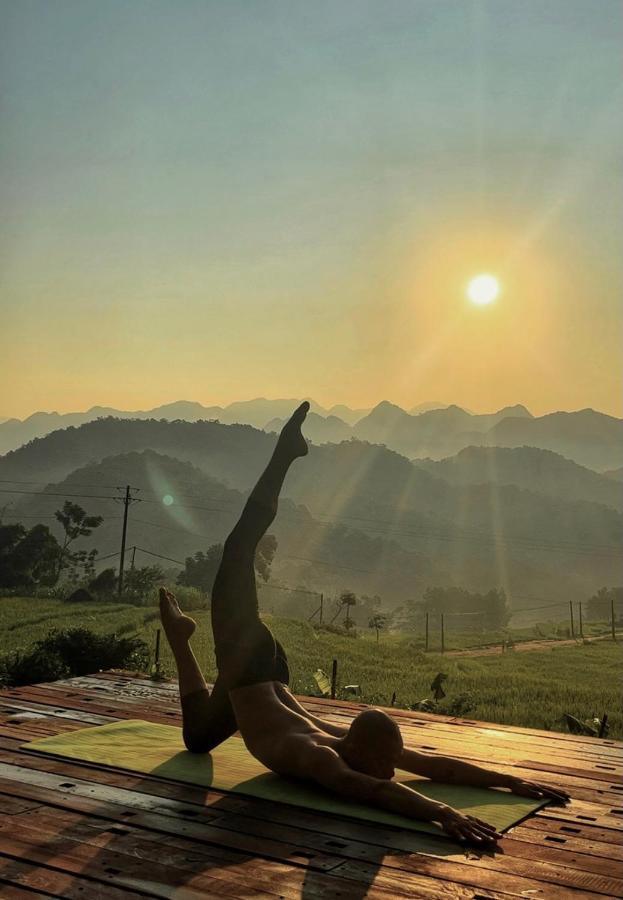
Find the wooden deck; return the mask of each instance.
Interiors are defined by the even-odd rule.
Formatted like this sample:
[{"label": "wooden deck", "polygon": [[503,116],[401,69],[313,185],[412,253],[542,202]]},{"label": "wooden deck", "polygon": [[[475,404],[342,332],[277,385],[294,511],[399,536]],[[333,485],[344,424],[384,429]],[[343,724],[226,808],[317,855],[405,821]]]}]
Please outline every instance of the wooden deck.
[{"label": "wooden deck", "polygon": [[[508,832],[494,854],[466,851],[448,840],[324,814],[88,764],[78,764],[19,750],[20,743],[41,736],[127,718],[179,724],[180,716],[176,687],[115,672],[0,691],[0,897],[7,898],[55,897],[111,900],[151,897],[319,898],[406,897],[478,900],[505,898],[610,898],[623,896],[623,745],[615,742],[394,710],[406,740],[413,747],[474,760],[568,789],[574,800],[565,808],[548,807]],[[360,708],[355,704],[304,698],[319,713],[345,723]]]}]

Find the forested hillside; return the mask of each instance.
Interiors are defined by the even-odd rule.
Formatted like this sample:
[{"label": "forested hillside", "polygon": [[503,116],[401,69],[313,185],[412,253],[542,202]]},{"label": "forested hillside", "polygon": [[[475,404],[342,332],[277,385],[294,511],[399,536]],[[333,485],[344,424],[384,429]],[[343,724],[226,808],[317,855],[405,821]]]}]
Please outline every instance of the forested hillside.
[{"label": "forested hillside", "polygon": [[[618,552],[623,534],[623,517],[615,508],[591,501],[552,496],[536,478],[529,489],[500,479],[467,483],[440,477],[383,446],[351,440],[311,447],[308,458],[297,462],[288,475],[283,495],[295,505],[284,503],[274,530],[281,542],[274,572],[286,583],[328,590],[351,588],[382,596],[394,603],[419,595],[428,585],[456,585],[480,591],[503,586],[515,606],[525,607],[537,601],[587,597],[604,584],[618,584]],[[131,507],[129,542],[177,559],[224,538],[248,491],[269,457],[276,437],[250,427],[207,422],[117,420],[110,418],[53,433],[1,458],[0,475],[7,489],[38,491],[49,483],[49,497],[4,493],[14,517],[50,515],[64,493],[84,494],[83,506],[104,516],[107,523],[98,533],[100,556],[118,549],[121,508],[113,501],[113,487],[131,483],[142,502]],[[583,486],[603,484],[584,475]]]}]

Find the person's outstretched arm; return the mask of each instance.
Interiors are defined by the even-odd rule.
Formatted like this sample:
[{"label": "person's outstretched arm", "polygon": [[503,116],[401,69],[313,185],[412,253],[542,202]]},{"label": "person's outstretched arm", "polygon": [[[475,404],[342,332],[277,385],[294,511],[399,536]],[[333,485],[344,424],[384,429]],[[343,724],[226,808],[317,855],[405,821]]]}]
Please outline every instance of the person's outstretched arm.
[{"label": "person's outstretched arm", "polygon": [[314,746],[304,751],[300,761],[301,774],[353,802],[369,804],[406,817],[434,822],[440,825],[448,835],[458,840],[489,846],[501,837],[492,825],[474,817],[465,815],[449,806],[430,799],[401,783],[374,778],[352,770],[335,751],[327,747]]},{"label": "person's outstretched arm", "polygon": [[547,799],[563,803],[569,801],[569,796],[564,791],[527,781],[518,777],[498,772],[448,757],[425,754],[408,749],[404,749],[397,767],[412,773],[440,782],[459,784],[481,787],[500,787],[507,788],[518,795],[539,799]]}]

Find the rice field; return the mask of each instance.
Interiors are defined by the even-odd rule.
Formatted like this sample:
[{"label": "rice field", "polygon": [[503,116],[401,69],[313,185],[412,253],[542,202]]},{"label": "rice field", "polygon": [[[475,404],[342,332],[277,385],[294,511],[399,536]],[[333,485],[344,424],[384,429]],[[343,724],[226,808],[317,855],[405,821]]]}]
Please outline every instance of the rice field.
[{"label": "rice field", "polygon": [[[333,658],[338,660],[338,684],[341,697],[346,685],[359,685],[358,700],[389,706],[394,692],[396,705],[405,708],[432,696],[431,683],[440,671],[448,675],[443,685],[447,696],[439,702],[439,711],[486,721],[565,731],[564,712],[583,720],[609,713],[610,737],[623,738],[623,719],[620,696],[623,650],[620,644],[605,640],[567,645],[526,653],[509,652],[487,657],[447,657],[435,652],[423,653],[421,639],[382,633],[378,645],[374,633],[365,631],[355,638],[317,630],[306,622],[266,616],[266,620],[288,652],[292,689],[299,694],[318,694],[314,673],[318,668],[330,675]],[[52,629],[81,625],[97,632],[139,636],[154,648],[158,623],[157,608],[108,603],[68,604],[60,601],[25,598],[0,598],[0,653],[27,648]],[[200,610],[192,613],[198,624],[192,645],[209,681],[215,677],[215,663],[208,611]],[[173,676],[175,671],[172,657],[164,639],[161,645],[161,661],[166,673]]]}]

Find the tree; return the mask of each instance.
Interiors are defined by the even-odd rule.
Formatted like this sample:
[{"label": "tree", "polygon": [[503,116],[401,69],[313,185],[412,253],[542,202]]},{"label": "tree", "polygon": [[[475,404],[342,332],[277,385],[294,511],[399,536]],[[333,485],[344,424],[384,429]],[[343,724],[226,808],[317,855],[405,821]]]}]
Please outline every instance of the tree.
[{"label": "tree", "polygon": [[388,625],[389,615],[381,613],[377,613],[369,619],[368,627],[376,629],[376,641],[379,643],[380,631],[385,629]]},{"label": "tree", "polygon": [[134,596],[146,596],[154,589],[156,585],[164,580],[164,571],[157,565],[131,569],[125,573],[124,582],[124,594]]},{"label": "tree", "polygon": [[344,622],[344,627],[347,629],[351,628],[350,609],[355,606],[357,602],[357,598],[354,592],[346,590],[341,593],[339,601],[341,606],[346,608],[346,614]]},{"label": "tree", "polygon": [[[185,586],[194,587],[206,593],[211,593],[215,577],[223,555],[223,544],[213,544],[206,552],[198,551],[192,556],[186,558],[184,570],[178,576],[177,583]],[[271,574],[270,570],[277,548],[277,541],[274,535],[266,533],[260,541],[257,548],[255,558],[255,568],[260,578],[266,583],[269,579]]]},{"label": "tree", "polygon": [[197,551],[192,557],[186,557],[184,570],[178,576],[177,583],[183,585],[196,588],[207,593],[211,593],[215,577],[222,558],[223,550],[223,544],[214,544],[208,548],[207,552]]},{"label": "tree", "polygon": [[588,608],[587,610],[588,618],[595,621],[604,620],[609,620],[611,616],[612,601],[614,601],[615,615],[617,619],[621,617],[623,600],[623,587],[614,587],[612,588],[602,587],[592,596],[588,600]]},{"label": "tree", "polygon": [[115,568],[108,568],[103,570],[99,573],[89,582],[88,587],[89,591],[100,597],[111,597],[115,592],[117,585],[117,574]]},{"label": "tree", "polygon": [[255,569],[264,582],[268,582],[270,575],[270,568],[274,558],[277,548],[277,538],[272,534],[265,534],[259,542],[256,552],[255,561]]},{"label": "tree", "polygon": [[67,555],[66,559],[68,574],[68,580],[75,584],[82,580],[91,579],[95,577],[95,563],[98,552],[97,548],[90,551],[83,549]]},{"label": "tree", "polygon": [[95,528],[99,527],[103,521],[103,516],[89,516],[84,509],[68,500],[64,504],[62,510],[57,510],[54,515],[63,528],[64,532],[64,537],[58,557],[56,572],[56,581],[60,577],[61,571],[71,563],[71,554],[69,549],[71,545],[78,537],[89,536]]},{"label": "tree", "polygon": [[478,624],[483,627],[495,629],[506,626],[510,618],[510,614],[503,589],[491,589],[485,594],[469,591],[464,588],[452,586],[450,587],[430,587],[423,593],[423,603],[410,605],[409,614],[414,623],[425,612],[457,616],[452,620],[454,627],[466,629]]},{"label": "tree", "polygon": [[46,525],[38,524],[28,531],[20,524],[0,526],[0,586],[30,588],[39,584],[53,584],[56,576],[56,565],[60,548],[59,544]]}]

